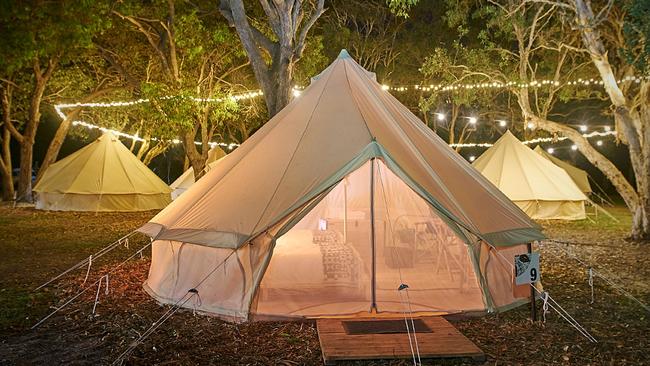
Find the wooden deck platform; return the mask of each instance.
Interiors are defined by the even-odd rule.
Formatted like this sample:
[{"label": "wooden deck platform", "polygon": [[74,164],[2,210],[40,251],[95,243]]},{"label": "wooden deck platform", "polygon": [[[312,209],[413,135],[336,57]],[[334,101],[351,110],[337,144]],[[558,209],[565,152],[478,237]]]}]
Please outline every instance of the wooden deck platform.
[{"label": "wooden deck platform", "polygon": [[[407,332],[377,334],[376,330],[377,326],[369,327],[371,334],[347,334],[344,322],[353,320],[358,321],[380,322],[388,319],[385,318],[378,318],[374,319],[317,319],[317,329],[323,358],[325,365],[333,365],[339,360],[358,360],[412,358]],[[467,358],[480,362],[485,361],[485,354],[473,343],[441,316],[420,318],[430,330],[423,332],[419,330],[417,337],[421,358]],[[403,318],[392,318],[403,322]]]}]

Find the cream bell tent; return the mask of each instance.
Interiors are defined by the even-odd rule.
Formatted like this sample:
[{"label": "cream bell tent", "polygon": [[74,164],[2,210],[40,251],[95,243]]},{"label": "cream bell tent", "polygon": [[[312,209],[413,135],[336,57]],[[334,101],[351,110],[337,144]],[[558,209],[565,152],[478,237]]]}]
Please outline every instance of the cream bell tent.
[{"label": "cream bell tent", "polygon": [[564,170],[574,182],[582,192],[589,195],[592,191],[587,172],[572,165],[556,157],[545,151],[538,145],[534,150],[536,152],[556,165]]},{"label": "cream bell tent", "polygon": [[[172,200],[176,199],[179,196],[186,191],[189,187],[195,183],[194,169],[190,167],[173,182],[170,186],[172,190]],[[220,159],[227,154],[218,146],[213,147],[215,148],[210,149],[206,163],[205,172],[209,171],[214,164]]]},{"label": "cream bell tent", "polygon": [[388,313],[408,311],[449,313],[506,309],[527,301],[530,289],[513,286],[513,255],[526,252],[525,243],[544,238],[537,225],[375,81],[344,51],[305,91],[165,209],[138,230],[152,237],[152,261],[145,290],[160,302],[190,307],[234,321]]},{"label": "cream bell tent", "polygon": [[92,143],[50,166],[34,189],[36,193],[36,209],[66,211],[140,211],[164,208],[171,201],[170,188],[124,146],[114,134],[106,133]]},{"label": "cream bell tent", "polygon": [[538,154],[518,140],[511,132],[507,131],[497,142],[474,161],[473,166],[495,185],[508,197],[533,219],[555,219],[574,220],[586,218],[584,204],[587,198],[564,170]]}]

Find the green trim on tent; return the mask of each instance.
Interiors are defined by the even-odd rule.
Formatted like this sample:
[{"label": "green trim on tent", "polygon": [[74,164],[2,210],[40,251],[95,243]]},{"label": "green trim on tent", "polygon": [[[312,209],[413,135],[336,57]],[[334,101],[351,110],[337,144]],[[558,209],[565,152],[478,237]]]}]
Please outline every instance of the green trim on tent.
[{"label": "green trim on tent", "polygon": [[468,245],[468,254],[471,258],[475,273],[479,282],[486,310],[489,312],[493,311],[495,308],[493,299],[488,287],[487,282],[484,275],[480,268],[480,264],[481,242],[479,241],[471,245]]},{"label": "green trim on tent", "polygon": [[[545,239],[545,237],[538,228],[521,228],[485,234],[480,234],[467,227],[422,187],[407,175],[384,148],[377,141],[373,140],[360,151],[357,156],[319,185],[315,187],[300,200],[271,221],[278,222],[281,218],[285,217],[295,210],[316,197],[324,191],[328,189],[372,158],[381,158],[390,170],[398,176],[413,190],[433,207],[444,221],[449,224],[450,228],[456,233],[468,244],[472,243],[464,233],[463,229],[487,241],[494,246],[510,246]],[[260,230],[239,243],[238,248],[268,229],[268,227]]]},{"label": "green trim on tent", "polygon": [[534,241],[546,239],[545,235],[538,229],[530,228],[520,228],[518,229],[513,229],[504,231],[482,234],[481,238],[494,246],[510,246],[528,243]]}]

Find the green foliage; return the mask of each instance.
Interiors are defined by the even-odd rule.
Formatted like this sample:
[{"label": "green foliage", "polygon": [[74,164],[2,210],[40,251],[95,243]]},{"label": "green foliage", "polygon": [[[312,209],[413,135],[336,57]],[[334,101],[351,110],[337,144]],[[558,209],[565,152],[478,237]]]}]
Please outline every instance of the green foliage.
[{"label": "green foliage", "polygon": [[391,11],[397,15],[403,17],[408,17],[408,13],[411,7],[417,4],[419,0],[386,0],[387,4],[388,4]]},{"label": "green foliage", "polygon": [[92,47],[92,38],[111,26],[108,2],[87,0],[71,1],[0,1],[0,33],[2,37],[0,44],[0,73],[6,75],[12,74],[26,67],[30,67],[35,60],[46,59],[55,56],[62,56],[63,60],[77,58],[79,52]]},{"label": "green foliage", "polygon": [[650,39],[650,1],[646,0],[630,0],[626,5],[626,15],[623,30],[626,43],[626,47],[623,52],[628,62],[633,65],[641,72],[646,73],[650,72],[650,42],[647,41]]}]

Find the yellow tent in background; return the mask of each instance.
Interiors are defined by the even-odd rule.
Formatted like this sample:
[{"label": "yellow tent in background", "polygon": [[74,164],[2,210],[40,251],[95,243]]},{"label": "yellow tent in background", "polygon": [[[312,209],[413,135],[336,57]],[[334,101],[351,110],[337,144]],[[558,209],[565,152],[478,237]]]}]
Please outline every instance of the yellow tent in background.
[{"label": "yellow tent in background", "polygon": [[34,189],[37,194],[36,201],[36,209],[63,211],[140,211],[164,208],[171,201],[170,188],[154,173],[125,147],[116,136],[110,133],[105,133],[95,141],[67,157],[51,165]]},{"label": "yellow tent in background", "polygon": [[565,170],[567,173],[580,189],[583,193],[588,194],[592,192],[592,190],[589,181],[587,172],[572,165],[550,154],[544,150],[539,146],[539,145],[533,150],[552,162],[559,167]]},{"label": "yellow tent in background", "polygon": [[[194,172],[192,166],[182,174],[172,183],[170,185],[171,189],[173,190],[171,195],[173,200],[179,196],[195,183],[195,179]],[[204,170],[206,172],[210,170],[214,165],[218,161],[227,154],[218,146],[216,146],[208,152],[208,156]]]},{"label": "yellow tent in background", "polygon": [[557,219],[574,220],[586,218],[584,203],[588,199],[573,181],[566,171],[538,154],[521,142],[508,130],[494,145],[485,151],[472,165],[494,184],[533,219]]}]

